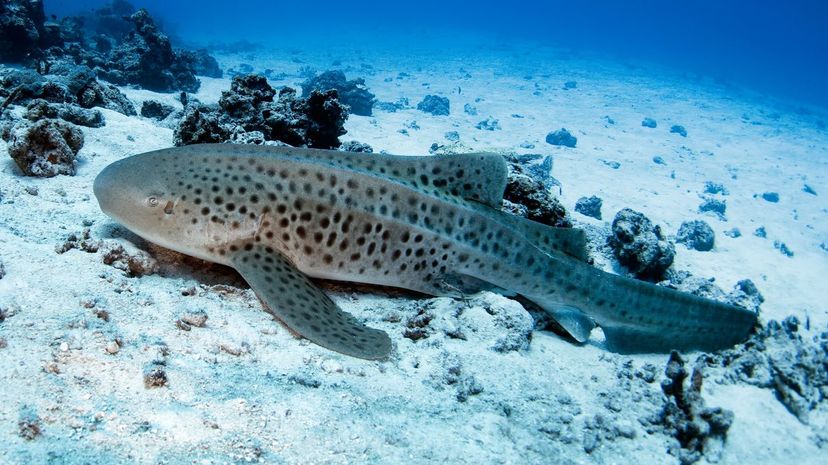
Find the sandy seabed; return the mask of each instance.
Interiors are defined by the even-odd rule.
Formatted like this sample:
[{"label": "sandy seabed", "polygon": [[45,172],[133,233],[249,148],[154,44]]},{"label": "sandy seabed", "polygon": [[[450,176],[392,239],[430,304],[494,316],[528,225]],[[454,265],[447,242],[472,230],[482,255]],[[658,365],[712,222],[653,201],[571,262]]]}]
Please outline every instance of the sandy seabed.
[{"label": "sandy seabed", "polygon": [[[282,463],[286,464],[405,463],[535,464],[550,463],[679,463],[668,451],[676,440],[661,433],[648,433],[641,419],[657,413],[665,355],[618,356],[592,344],[578,347],[550,332],[534,332],[527,348],[501,351],[529,316],[517,302],[486,292],[461,301],[341,284],[325,286],[340,307],[391,335],[395,348],[388,362],[368,362],[339,355],[297,338],[267,314],[235,271],[179,255],[140,240],[101,213],[90,188],[98,171],[124,156],[172,145],[172,131],[150,120],[103,110],[108,124],[99,129],[86,129],[76,177],[25,178],[8,156],[0,156],[0,257],[7,273],[0,281],[0,307],[8,309],[0,331],[7,347],[0,349],[0,463]],[[413,106],[427,94],[445,95],[451,102],[451,116],[434,116],[412,109],[349,117],[343,140],[356,139],[393,154],[426,154],[433,142],[446,143],[445,132],[458,131],[462,145],[475,149],[552,155],[562,201],[578,224],[606,229],[617,211],[627,206],[642,212],[673,236],[683,221],[704,218],[717,234],[712,252],[696,252],[678,244],[675,268],[710,278],[727,291],[740,279],[752,279],[766,299],[760,310],[763,321],[794,316],[809,325],[806,336],[827,330],[828,292],[822,283],[828,274],[827,139],[824,115],[698,77],[679,75],[649,66],[572,56],[566,52],[513,45],[504,47],[469,46],[466,50],[412,49],[405,51],[259,51],[217,56],[225,70],[248,62],[257,72],[269,68],[289,75],[270,84],[298,87],[300,66],[344,69],[349,78],[362,77],[381,102],[407,97]],[[703,385],[706,404],[731,409],[736,415],[724,446],[701,460],[729,464],[821,463],[828,431],[828,413],[823,403],[804,425],[767,390],[746,384],[721,383],[712,371]],[[54,249],[88,226],[91,238],[149,252],[161,265],[159,273],[136,278],[102,262],[101,254],[75,249],[59,255]],[[698,212],[707,180],[725,185],[726,219]],[[621,369],[640,370],[649,363],[659,368],[657,381],[631,389],[619,379]],[[573,212],[576,199],[594,194],[603,199],[603,222]],[[230,80],[202,78],[201,102],[216,102]],[[578,138],[576,149],[545,144],[546,133],[564,127]],[[415,341],[404,336],[410,320],[428,314],[428,337]],[[123,88],[138,107],[148,98],[180,106],[174,96]],[[205,326],[183,331],[175,324],[184,314],[202,311],[209,315]],[[144,373],[161,366],[168,377],[164,387],[145,388]],[[32,441],[21,436],[19,421],[36,417],[41,434]],[[499,121],[497,130],[476,129],[476,124],[490,117]],[[674,123],[687,128],[686,138],[669,131]],[[779,193],[778,203],[763,200],[764,192]],[[783,255],[773,241],[784,243],[794,256]],[[642,127],[645,116],[657,120],[657,128]],[[606,258],[596,254],[598,265],[612,269]],[[463,112],[466,103],[476,108],[476,116]],[[741,238],[724,234],[738,227]],[[764,226],[766,238],[753,234]]]}]

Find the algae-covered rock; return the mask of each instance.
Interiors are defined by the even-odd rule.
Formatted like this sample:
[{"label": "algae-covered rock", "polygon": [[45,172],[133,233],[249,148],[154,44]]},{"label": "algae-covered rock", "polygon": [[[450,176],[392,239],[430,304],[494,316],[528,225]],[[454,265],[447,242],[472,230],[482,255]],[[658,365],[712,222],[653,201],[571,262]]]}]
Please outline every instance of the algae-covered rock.
[{"label": "algae-covered rock", "polygon": [[80,129],[75,125],[58,120],[50,119],[45,119],[33,123],[23,122],[16,125],[3,135],[9,144],[8,153],[26,175],[41,177],[52,177],[60,174],[65,175],[75,175],[75,158],[84,143],[84,136]]}]

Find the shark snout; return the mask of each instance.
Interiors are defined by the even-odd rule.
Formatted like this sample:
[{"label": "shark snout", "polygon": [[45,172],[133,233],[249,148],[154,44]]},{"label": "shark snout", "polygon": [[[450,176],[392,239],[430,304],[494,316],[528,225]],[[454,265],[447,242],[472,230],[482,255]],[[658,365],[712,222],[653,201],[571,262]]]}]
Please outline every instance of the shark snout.
[{"label": "shark snout", "polygon": [[113,199],[113,193],[116,192],[117,186],[117,177],[118,167],[112,164],[103,169],[94,180],[93,187],[93,191],[96,198],[102,211],[108,214],[111,210],[111,202]]}]

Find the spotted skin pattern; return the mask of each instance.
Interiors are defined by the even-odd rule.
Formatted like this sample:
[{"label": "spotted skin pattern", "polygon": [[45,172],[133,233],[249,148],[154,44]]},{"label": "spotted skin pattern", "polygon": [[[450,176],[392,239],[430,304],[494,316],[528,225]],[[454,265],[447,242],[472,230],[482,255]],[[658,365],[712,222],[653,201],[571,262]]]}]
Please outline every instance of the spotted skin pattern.
[{"label": "spotted skin pattern", "polygon": [[148,240],[181,252],[237,268],[271,312],[292,329],[321,346],[361,358],[380,359],[392,349],[386,334],[362,325],[336,307],[307,277],[393,286],[435,295],[457,295],[456,277],[466,277],[520,294],[552,313],[577,340],[585,340],[596,323],[604,329],[609,347],[620,351],[723,347],[743,339],[756,317],[749,311],[602,272],[584,263],[584,235],[578,230],[551,228],[498,211],[506,180],[506,164],[500,155],[470,154],[436,157],[407,157],[292,148],[218,144],[206,144],[160,150],[130,157],[110,165],[96,179],[95,192],[103,211]]}]

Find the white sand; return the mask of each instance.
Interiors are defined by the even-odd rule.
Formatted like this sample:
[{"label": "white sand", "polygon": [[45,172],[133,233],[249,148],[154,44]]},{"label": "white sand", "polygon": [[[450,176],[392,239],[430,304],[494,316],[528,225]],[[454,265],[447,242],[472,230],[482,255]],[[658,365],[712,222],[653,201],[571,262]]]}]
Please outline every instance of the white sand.
[{"label": "white sand", "polygon": [[[8,274],[0,280],[0,305],[12,313],[0,327],[8,347],[0,350],[0,463],[248,463],[555,463],[678,463],[666,450],[673,440],[661,434],[647,434],[638,419],[654,412],[655,405],[625,390],[615,375],[621,361],[632,359],[636,368],[650,361],[662,376],[666,355],[623,357],[592,346],[576,347],[551,333],[535,333],[528,350],[500,353],[491,349],[505,334],[504,321],[527,321],[521,305],[494,294],[480,294],[467,303],[443,299],[419,299],[382,290],[336,286],[331,295],[345,310],[390,333],[396,348],[389,362],[367,362],[342,356],[295,338],[265,313],[253,294],[233,271],[168,252],[137,239],[100,212],[90,188],[102,167],[127,155],[172,145],[172,130],[106,110],[107,126],[88,130],[76,177],[24,178],[9,157],[0,156],[0,257]],[[674,235],[683,220],[705,218],[716,232],[716,249],[702,254],[679,245],[675,267],[713,278],[727,291],[738,279],[751,278],[765,297],[762,319],[810,318],[810,334],[826,330],[828,292],[822,283],[828,274],[826,211],[828,134],[815,123],[826,116],[796,113],[796,107],[693,77],[531,48],[494,46],[452,50],[415,46],[405,55],[383,51],[301,53],[304,63],[322,71],[338,58],[350,77],[361,76],[383,102],[405,97],[414,105],[431,92],[451,99],[451,117],[436,117],[414,110],[350,117],[343,140],[355,139],[392,153],[423,154],[448,131],[459,131],[462,143],[475,149],[498,149],[553,155],[564,204],[570,211],[580,196],[601,196],[605,224],[624,206],[639,210]],[[719,463],[819,463],[825,452],[816,446],[815,435],[828,436],[828,416],[822,406],[804,426],[765,390],[749,386],[709,384],[704,388],[708,404],[732,409],[737,416]],[[70,233],[81,231],[89,220],[93,238],[129,243],[154,255],[162,265],[162,273],[137,279],[101,262],[101,255],[72,250],[59,256],[54,249]],[[243,62],[293,75],[278,85],[300,83],[291,55],[278,51],[219,57],[225,69]],[[585,423],[599,413],[614,429],[632,429],[636,437],[605,440],[591,453],[584,452]],[[725,184],[728,221],[696,212],[707,180]],[[415,342],[403,337],[405,322],[423,308],[433,315],[430,338]],[[142,369],[159,357],[165,359],[169,386],[147,390],[142,382]],[[19,437],[17,421],[24,405],[39,416],[43,434],[31,442]],[[563,126],[578,137],[577,149],[556,148],[543,142],[546,134]],[[207,326],[183,332],[174,323],[185,311],[206,310]],[[215,102],[230,80],[203,79],[199,100]],[[147,97],[174,103],[172,95],[125,89],[138,108]],[[503,129],[485,132],[473,126],[491,115]],[[790,259],[772,247],[775,239],[783,242],[796,254]],[[776,205],[756,197],[769,190],[780,194]],[[116,355],[104,350],[117,337],[124,343]],[[668,133],[672,123],[685,126],[688,137]],[[658,120],[656,130],[640,126],[644,116]],[[483,391],[460,403],[457,395],[477,388]],[[466,102],[478,107],[477,117],[462,113]],[[445,336],[453,328],[465,333],[466,341]],[[94,316],[96,308],[110,312],[109,323]],[[744,235],[734,239],[722,233],[736,226]],[[601,223],[573,212],[573,219],[595,225]],[[767,239],[752,235],[758,226],[766,227]],[[804,182],[817,190],[818,197],[802,192]],[[607,407],[612,398],[622,402],[620,412]],[[657,382],[646,387],[656,398],[661,395]],[[415,119],[420,129],[397,132]],[[577,89],[562,90],[568,80],[577,80]],[[653,155],[661,155],[667,165],[653,164]],[[373,74],[359,67],[363,62],[373,66]],[[600,160],[620,162],[614,170]]]}]

